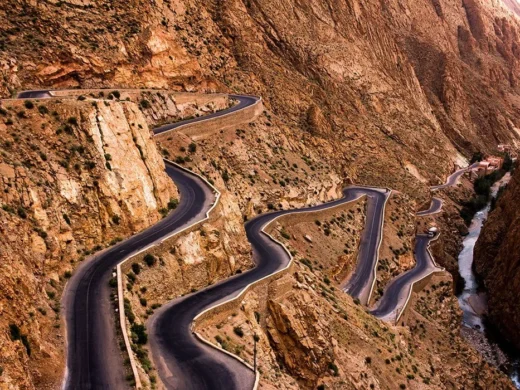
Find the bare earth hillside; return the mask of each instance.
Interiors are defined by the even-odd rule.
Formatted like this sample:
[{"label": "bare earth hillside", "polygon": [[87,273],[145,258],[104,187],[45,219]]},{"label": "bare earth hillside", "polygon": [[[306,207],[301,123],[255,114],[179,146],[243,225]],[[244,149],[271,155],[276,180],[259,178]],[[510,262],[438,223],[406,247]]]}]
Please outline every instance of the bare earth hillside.
[{"label": "bare earth hillside", "polygon": [[[67,278],[83,258],[156,222],[177,191],[165,173],[161,155],[177,160],[212,180],[223,195],[217,214],[200,232],[192,232],[159,256],[163,265],[141,273],[131,294],[136,315],[145,319],[153,310],[140,304],[141,298],[158,305],[252,265],[242,222],[267,210],[303,206],[337,198],[343,186],[352,183],[389,187],[396,191],[387,216],[376,294],[378,299],[390,278],[413,266],[414,212],[430,202],[429,186],[440,182],[476,151],[493,151],[498,143],[516,144],[520,139],[520,24],[516,0],[365,0],[284,2],[277,0],[158,0],[154,1],[98,0],[11,0],[0,6],[0,96],[9,99],[22,89],[111,88],[106,92],[40,102],[2,101],[0,115],[0,167],[1,201],[0,256],[0,388],[28,389],[59,388],[64,366],[64,334],[60,320],[59,298]],[[261,352],[266,355],[266,389],[280,381],[286,388],[309,388],[322,383],[340,388],[346,383],[362,388],[372,385],[382,388],[425,388],[430,381],[438,388],[508,388],[507,378],[489,365],[459,336],[459,316],[447,274],[436,277],[422,295],[415,296],[405,326],[387,326],[372,318],[338,288],[352,266],[354,249],[363,216],[361,208],[353,217],[356,226],[344,226],[320,244],[328,258],[317,260],[312,270],[302,262],[280,283],[285,294],[275,295],[263,309],[264,320],[254,326],[261,337]],[[262,96],[266,111],[251,123],[196,137],[174,134],[152,141],[150,126],[228,107],[227,99],[179,101],[152,92],[108,98],[108,92],[125,88],[157,88],[174,91],[246,93]],[[218,333],[254,318],[255,295],[239,314],[206,330],[213,339]],[[457,238],[440,238],[438,260],[453,272]],[[291,230],[298,238],[291,243],[303,257],[307,243],[301,236],[322,234],[312,220]],[[455,195],[450,194],[449,213],[441,225],[448,234],[461,225]],[[316,364],[295,362],[310,351],[317,354]],[[314,326],[306,321],[306,314],[320,317]],[[250,345],[243,345],[244,356],[250,357]],[[309,249],[309,256],[316,257],[321,253]]]}]

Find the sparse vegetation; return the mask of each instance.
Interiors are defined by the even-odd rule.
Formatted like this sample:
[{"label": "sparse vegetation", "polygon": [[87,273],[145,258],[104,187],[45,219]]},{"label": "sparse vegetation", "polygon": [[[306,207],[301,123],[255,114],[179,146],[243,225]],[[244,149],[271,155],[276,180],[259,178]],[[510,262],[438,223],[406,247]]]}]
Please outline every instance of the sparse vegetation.
[{"label": "sparse vegetation", "polygon": [[133,323],[131,327],[131,333],[132,341],[137,344],[141,345],[146,344],[148,340],[148,336],[146,331],[146,327],[142,324]]},{"label": "sparse vegetation", "polygon": [[235,326],[233,329],[233,331],[237,336],[241,337],[245,336],[244,335],[243,329],[239,326]]},{"label": "sparse vegetation", "polygon": [[157,260],[155,256],[151,254],[146,254],[143,259],[144,259],[145,263],[150,267],[151,267],[155,264]]}]

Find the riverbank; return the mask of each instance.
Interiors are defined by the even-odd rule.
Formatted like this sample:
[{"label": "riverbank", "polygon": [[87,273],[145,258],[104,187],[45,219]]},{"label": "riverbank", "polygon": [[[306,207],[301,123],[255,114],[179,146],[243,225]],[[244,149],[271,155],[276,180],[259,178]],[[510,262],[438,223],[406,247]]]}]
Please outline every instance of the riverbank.
[{"label": "riverbank", "polygon": [[488,305],[487,296],[474,272],[474,249],[491,208],[492,201],[497,195],[501,187],[506,186],[512,177],[507,173],[491,187],[491,197],[484,208],[474,215],[468,228],[468,234],[463,241],[463,247],[458,258],[459,273],[464,282],[464,287],[458,297],[459,304],[463,314],[461,333],[484,357],[489,363],[509,373],[517,388],[520,388],[520,383],[518,379],[518,359],[511,355],[510,351],[506,351],[494,337],[490,336],[489,327],[486,322],[486,318],[488,311]]}]

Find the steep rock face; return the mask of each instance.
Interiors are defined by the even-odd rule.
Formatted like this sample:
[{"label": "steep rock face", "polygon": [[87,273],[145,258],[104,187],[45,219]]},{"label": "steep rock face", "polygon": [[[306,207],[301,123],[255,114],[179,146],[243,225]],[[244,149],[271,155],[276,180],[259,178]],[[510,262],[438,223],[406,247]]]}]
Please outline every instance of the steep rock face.
[{"label": "steep rock face", "polygon": [[97,101],[52,100],[30,104],[17,101],[3,102],[1,112],[7,124],[0,124],[1,144],[0,171],[1,201],[0,254],[0,362],[3,373],[0,377],[0,387],[32,389],[54,385],[63,369],[64,335],[60,327],[60,296],[64,283],[78,263],[92,253],[160,220],[159,210],[165,207],[170,198],[178,197],[176,189],[165,172],[164,165],[153,141],[144,117],[135,104]]},{"label": "steep rock face", "polygon": [[[294,129],[309,129],[304,142],[315,142],[317,137],[333,145],[335,160],[340,159],[352,180],[384,183],[395,188],[417,192],[417,182],[407,175],[403,160],[415,165],[422,176],[433,181],[449,171],[457,149],[466,155],[477,149],[491,149],[498,142],[516,140],[518,59],[518,22],[500,1],[464,0],[387,1],[306,2],[290,5],[269,1],[206,2],[191,0],[152,3],[88,1],[36,2],[11,1],[2,11],[6,21],[0,41],[5,50],[0,58],[5,94],[22,86],[151,86],[206,91],[230,89],[257,93],[263,96],[268,107]],[[374,150],[385,158],[374,159]]]},{"label": "steep rock face", "polygon": [[508,186],[498,201],[496,207],[490,214],[475,247],[475,267],[478,274],[483,279],[488,292],[489,302],[489,313],[492,321],[506,338],[520,348],[520,307],[518,303],[518,295],[520,291],[520,210],[517,205],[520,198],[520,170],[516,170]]}]

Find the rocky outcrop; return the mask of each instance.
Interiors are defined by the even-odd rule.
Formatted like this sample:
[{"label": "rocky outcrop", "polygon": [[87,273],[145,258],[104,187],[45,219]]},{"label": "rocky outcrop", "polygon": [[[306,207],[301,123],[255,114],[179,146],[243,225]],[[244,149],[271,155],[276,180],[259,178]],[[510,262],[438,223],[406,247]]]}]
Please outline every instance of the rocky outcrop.
[{"label": "rocky outcrop", "polygon": [[[2,97],[7,97],[23,87],[154,87],[182,91],[234,91],[261,95],[268,110],[257,122],[220,130],[196,141],[196,152],[189,151],[192,140],[185,135],[167,136],[161,145],[171,157],[208,176],[236,207],[233,224],[270,209],[297,207],[337,197],[343,184],[352,182],[391,187],[421,204],[429,198],[428,182],[438,183],[452,169],[459,152],[468,156],[476,149],[489,150],[500,142],[518,142],[519,23],[495,0],[368,0],[280,2],[276,0],[226,1],[179,0],[146,2],[124,1],[100,2],[90,0],[40,1],[12,0],[0,9],[0,68]],[[11,269],[22,269],[7,285],[11,289],[1,304],[11,310],[17,291],[27,302],[32,295],[42,311],[52,312],[44,296],[56,290],[43,275],[92,249],[153,222],[158,216],[154,210],[164,201],[164,183],[144,168],[156,166],[141,143],[141,128],[128,125],[122,136],[136,142],[125,163],[137,167],[137,173],[116,165],[124,162],[114,143],[119,135],[108,132],[105,143],[105,121],[117,121],[125,115],[139,117],[130,103],[109,103],[113,109],[99,102],[96,109],[87,100],[81,113],[66,105],[67,112],[61,113],[58,102],[42,117],[51,118],[44,123],[36,112],[17,105],[0,124],[10,145],[22,145],[24,153],[11,162],[12,149],[4,149],[1,171],[10,180],[5,186],[6,211],[2,220],[8,221],[2,241],[7,254],[13,244],[24,249],[23,256],[10,256]],[[195,233],[187,239],[201,251],[186,251],[187,259],[167,254],[171,273],[201,265],[204,284],[236,269],[224,242],[211,250],[213,235],[202,238]],[[0,318],[19,319],[20,332],[34,345],[37,326],[28,321],[49,321],[42,329],[57,332],[54,319],[28,307]],[[39,358],[33,347],[31,368],[19,369],[13,382],[25,384],[36,378],[45,385],[47,373],[61,371]],[[136,100],[152,123],[170,120],[171,105],[156,95]],[[359,355],[352,370],[346,366],[344,372],[355,372],[358,388],[367,388],[373,382],[365,377],[366,356]],[[13,348],[7,350],[5,367],[14,367],[22,360]],[[92,133],[78,133],[72,117],[82,124],[94,120]],[[225,239],[245,244],[243,229],[236,229]],[[408,223],[402,220],[394,225],[410,239]],[[411,255],[393,260],[401,266],[410,266]],[[8,384],[14,370],[8,368],[0,378]],[[206,251],[211,254],[207,269],[199,260]],[[24,350],[23,339],[10,342],[6,344]],[[58,268],[53,280],[65,275],[65,269]],[[344,350],[337,353],[345,362],[351,361]],[[245,253],[236,264],[250,264]],[[202,287],[187,280],[182,287]],[[192,106],[191,116],[204,111]],[[61,245],[50,246],[57,234]],[[37,134],[40,139],[29,140],[27,134]],[[170,274],[165,282],[176,282]],[[53,136],[61,126],[60,138]],[[380,377],[388,382],[389,372]],[[39,287],[25,288],[27,282]]]},{"label": "rocky outcrop", "polygon": [[0,123],[0,185],[1,189],[0,270],[0,387],[31,389],[52,387],[61,380],[64,362],[64,335],[60,320],[60,296],[64,285],[78,264],[91,254],[153,224],[161,218],[159,211],[164,209],[170,199],[178,197],[176,189],[165,172],[165,168],[142,113],[133,102],[53,100],[37,102],[9,101],[2,103],[2,114],[5,122]]},{"label": "rocky outcrop", "polygon": [[483,280],[488,293],[489,314],[491,321],[498,329],[506,339],[513,343],[516,347],[520,349],[520,307],[518,303],[518,296],[520,292],[520,210],[517,203],[520,198],[520,170],[516,169],[510,183],[499,199],[494,210],[490,213],[475,247],[475,254],[474,261],[476,272]]}]

